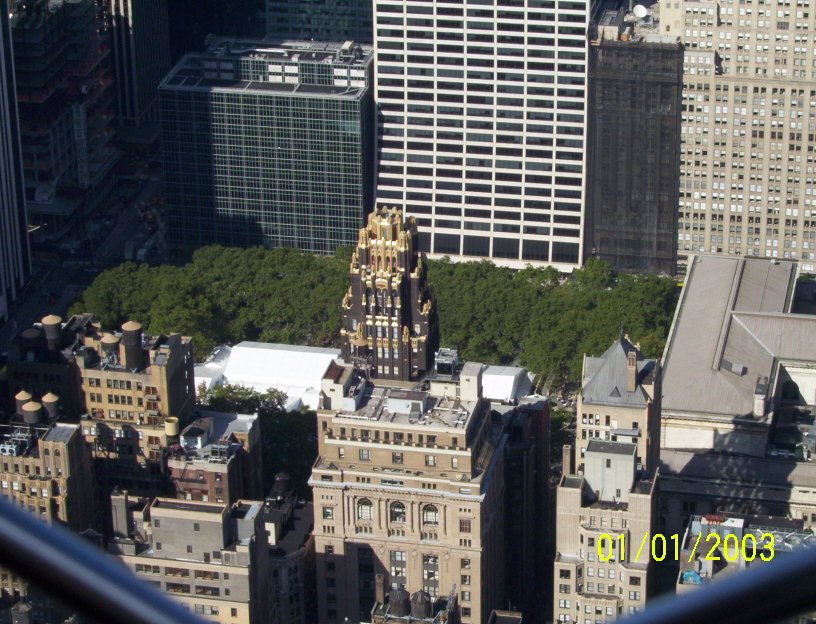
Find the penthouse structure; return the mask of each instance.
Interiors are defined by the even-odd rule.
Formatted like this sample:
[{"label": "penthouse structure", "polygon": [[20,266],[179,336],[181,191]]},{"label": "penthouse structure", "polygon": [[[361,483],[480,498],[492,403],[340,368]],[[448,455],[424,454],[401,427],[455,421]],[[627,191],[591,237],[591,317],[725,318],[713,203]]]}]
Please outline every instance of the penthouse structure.
[{"label": "penthouse structure", "polygon": [[257,496],[262,490],[260,424],[256,415],[233,414],[199,410],[194,413],[192,422],[183,429],[178,436],[170,436],[166,453],[166,471],[179,499],[221,503],[231,505],[239,500]]},{"label": "penthouse structure", "polygon": [[549,264],[566,271],[582,265],[584,254],[584,229],[587,73],[587,33],[596,2],[560,0],[557,11],[550,1],[538,1],[497,6],[479,1],[436,2],[386,0],[374,6],[375,46],[377,50],[377,103],[382,115],[380,123],[381,149],[377,183],[377,206],[395,206],[418,221],[420,250],[434,255],[465,259],[489,258],[502,265],[521,268],[529,264]]},{"label": "penthouse structure", "polygon": [[118,160],[118,152],[111,142],[112,100],[109,48],[100,33],[104,31],[97,5],[93,0],[11,0],[10,7],[23,162],[29,222],[42,226],[41,236],[57,238],[81,222],[82,208],[92,210],[104,196],[109,186],[109,172]]},{"label": "penthouse structure", "polygon": [[[506,565],[504,540],[507,521],[505,474],[509,440],[507,415],[493,414],[481,391],[482,364],[466,363],[458,372],[429,378],[427,392],[397,381],[373,385],[351,367],[328,371],[323,382],[323,404],[318,413],[319,456],[309,482],[314,491],[319,623],[340,621],[363,622],[382,611],[385,596],[376,594],[376,574],[384,574],[385,587],[418,591],[423,602],[435,604],[455,591],[462,622],[485,622],[492,608],[504,604]],[[527,506],[535,503],[526,499],[516,511],[517,520],[527,517]]]},{"label": "penthouse structure", "polygon": [[192,611],[212,621],[230,624],[237,622],[259,624],[271,622],[269,587],[269,551],[263,523],[263,503],[258,501],[243,501],[231,505],[158,498],[145,507],[141,504],[127,506],[124,515],[129,515],[135,529],[111,543],[110,548],[139,577],[183,603]]},{"label": "penthouse structure", "polygon": [[813,33],[816,29],[816,15],[806,0],[800,0],[771,9],[757,3],[735,6],[725,0],[686,0],[658,3],[664,33],[679,37],[685,47],[681,159],[680,213],[678,239],[680,255],[705,252],[732,255],[800,259],[803,272],[816,270],[816,224],[812,192],[816,155],[814,148],[815,135],[809,127],[816,119],[816,69],[812,65]]},{"label": "penthouse structure", "polygon": [[19,127],[16,100],[16,93],[9,14],[6,0],[0,3],[0,289],[0,323],[8,319],[10,307],[30,271],[27,225]]},{"label": "penthouse structure", "polygon": [[[657,471],[648,472],[637,468],[637,445],[626,442],[610,442],[592,439],[588,444],[583,459],[583,475],[575,472],[569,444],[564,447],[563,473],[557,489],[556,518],[556,550],[553,586],[553,605],[554,621],[562,622],[595,621],[610,621],[642,610],[650,594],[653,581],[653,564],[649,556],[637,558],[638,546],[643,535],[653,535],[658,522]],[[603,534],[613,536],[612,544],[600,541]]]},{"label": "penthouse structure", "polygon": [[416,249],[416,228],[414,220],[404,222],[400,213],[394,209],[377,211],[369,215],[367,227],[360,229],[356,250],[352,255],[350,286],[342,302],[343,317],[341,330],[342,358],[347,362],[357,362],[369,374],[383,379],[414,380],[429,369],[436,338],[436,320],[433,302],[427,291],[427,268],[424,255]]},{"label": "penthouse structure", "polygon": [[661,394],[661,369],[659,361],[647,358],[640,352],[639,345],[632,344],[627,336],[622,336],[600,357],[583,356],[582,389],[578,396],[576,442],[578,473],[583,469],[583,460],[589,443],[594,440],[631,443],[637,445],[636,464],[638,469],[654,470],[658,465]]},{"label": "penthouse structure", "polygon": [[159,88],[168,213],[166,223],[166,238],[171,245],[195,246],[214,243],[243,246],[292,247],[315,253],[333,253],[338,246],[354,244],[363,221],[373,204],[374,139],[375,127],[372,82],[373,49],[348,42],[342,44],[214,39],[206,52],[185,56],[169,73]]},{"label": "penthouse structure", "polygon": [[680,126],[683,80],[683,49],[678,36],[662,34],[658,17],[640,6],[637,16],[613,2],[606,4],[593,24],[589,49],[587,160],[587,238],[585,252],[602,258],[619,270],[674,274],[676,270],[677,222],[680,162]]}]

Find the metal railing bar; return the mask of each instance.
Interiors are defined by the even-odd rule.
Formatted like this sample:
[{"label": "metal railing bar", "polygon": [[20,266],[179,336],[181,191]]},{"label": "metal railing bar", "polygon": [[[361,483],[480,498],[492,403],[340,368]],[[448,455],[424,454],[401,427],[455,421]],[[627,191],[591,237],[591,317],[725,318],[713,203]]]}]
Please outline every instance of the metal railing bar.
[{"label": "metal railing bar", "polygon": [[782,559],[756,565],[730,578],[715,582],[695,591],[678,595],[669,596],[647,603],[644,611],[622,619],[625,624],[695,624],[765,624],[797,616],[816,609],[816,548],[804,548],[792,553],[785,553]]},{"label": "metal railing bar", "polygon": [[97,621],[127,624],[206,624],[204,620],[187,611],[183,606],[134,576],[127,568],[104,554],[62,526],[48,525],[0,496],[0,565],[29,580],[77,611]]}]

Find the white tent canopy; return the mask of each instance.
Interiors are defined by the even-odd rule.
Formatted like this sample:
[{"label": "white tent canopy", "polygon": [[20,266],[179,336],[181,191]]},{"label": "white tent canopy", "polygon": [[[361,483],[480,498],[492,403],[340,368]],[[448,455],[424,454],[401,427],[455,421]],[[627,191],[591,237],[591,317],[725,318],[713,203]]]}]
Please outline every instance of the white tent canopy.
[{"label": "white tent canopy", "polygon": [[298,409],[302,404],[316,410],[322,378],[331,361],[340,356],[340,350],[315,347],[255,342],[241,342],[232,348],[223,376],[223,383],[250,387],[259,392],[275,389],[286,393],[288,398],[286,408],[290,410]]}]

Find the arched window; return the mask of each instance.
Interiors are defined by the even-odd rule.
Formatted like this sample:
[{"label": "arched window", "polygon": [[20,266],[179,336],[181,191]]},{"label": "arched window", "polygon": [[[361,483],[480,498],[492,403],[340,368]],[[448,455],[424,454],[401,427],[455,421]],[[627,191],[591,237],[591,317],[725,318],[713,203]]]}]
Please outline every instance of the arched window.
[{"label": "arched window", "polygon": [[402,503],[398,502],[393,502],[390,507],[390,522],[406,522],[406,511],[405,507]]},{"label": "arched window", "polygon": [[432,505],[428,505],[423,508],[423,512],[422,516],[423,520],[423,524],[428,525],[439,525],[439,515],[438,511],[436,507]]},{"label": "arched window", "polygon": [[371,501],[367,499],[360,499],[357,504],[357,519],[362,520],[372,520],[373,516],[373,507]]}]

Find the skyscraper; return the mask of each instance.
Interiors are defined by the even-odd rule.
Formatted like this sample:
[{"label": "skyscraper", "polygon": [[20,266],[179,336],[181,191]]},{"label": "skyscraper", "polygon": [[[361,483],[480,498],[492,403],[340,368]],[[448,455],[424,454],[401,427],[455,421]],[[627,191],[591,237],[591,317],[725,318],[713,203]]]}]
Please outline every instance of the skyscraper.
[{"label": "skyscraper", "polygon": [[685,47],[678,251],[682,255],[701,252],[800,259],[802,271],[816,271],[816,199],[813,193],[816,164],[816,93],[812,51],[816,29],[816,13],[808,0],[798,0],[770,5],[763,2],[736,3],[725,0],[678,0],[659,3],[663,33],[679,36]]},{"label": "skyscraper", "polygon": [[103,199],[110,184],[109,173],[120,155],[112,144],[109,48],[101,36],[102,22],[97,4],[92,0],[34,0],[27,2],[16,1],[10,6],[14,49],[16,82],[21,128],[22,149],[29,222],[42,225],[41,235],[58,238],[83,221],[83,217]]},{"label": "skyscraper", "polygon": [[30,266],[20,145],[11,36],[7,0],[0,0],[0,322],[7,320],[10,306],[30,271]]},{"label": "skyscraper", "polygon": [[676,269],[677,219],[683,50],[677,37],[660,33],[660,22],[649,16],[640,18],[617,7],[602,12],[592,29],[589,51],[589,75],[587,157],[587,235],[586,252],[609,262],[618,270],[674,274]]},{"label": "skyscraper", "polygon": [[593,3],[583,0],[534,0],[496,5],[475,0],[435,2],[384,0],[375,4],[375,46],[378,52],[377,97],[381,118],[380,162],[377,185],[377,206],[397,206],[418,220],[420,249],[432,254],[466,258],[490,258],[501,264],[520,268],[528,263],[550,264],[568,271],[582,263],[586,106],[586,36]]},{"label": "skyscraper", "polygon": [[370,214],[367,227],[361,229],[356,250],[352,257],[350,287],[342,303],[343,319],[341,333],[343,359],[348,362],[358,359],[375,377],[407,381],[415,379],[429,369],[436,335],[434,305],[427,292],[426,275],[427,269],[424,254],[418,254],[415,245],[416,228],[412,221],[406,228],[399,210],[383,211]]},{"label": "skyscraper", "polygon": [[372,48],[346,44],[223,40],[215,40],[205,53],[185,56],[160,85],[163,160],[165,164],[167,202],[166,239],[171,245],[192,247],[207,244],[286,246],[317,253],[333,253],[339,245],[353,245],[373,201],[374,104],[371,90]]},{"label": "skyscraper", "polygon": [[159,137],[158,85],[171,66],[167,7],[166,0],[109,0],[117,100],[118,121],[120,138],[137,143],[149,143]]},{"label": "skyscraper", "polygon": [[267,37],[278,38],[323,41],[341,41],[352,40],[357,43],[368,44],[373,43],[372,9],[374,3],[370,0],[266,0]]}]

